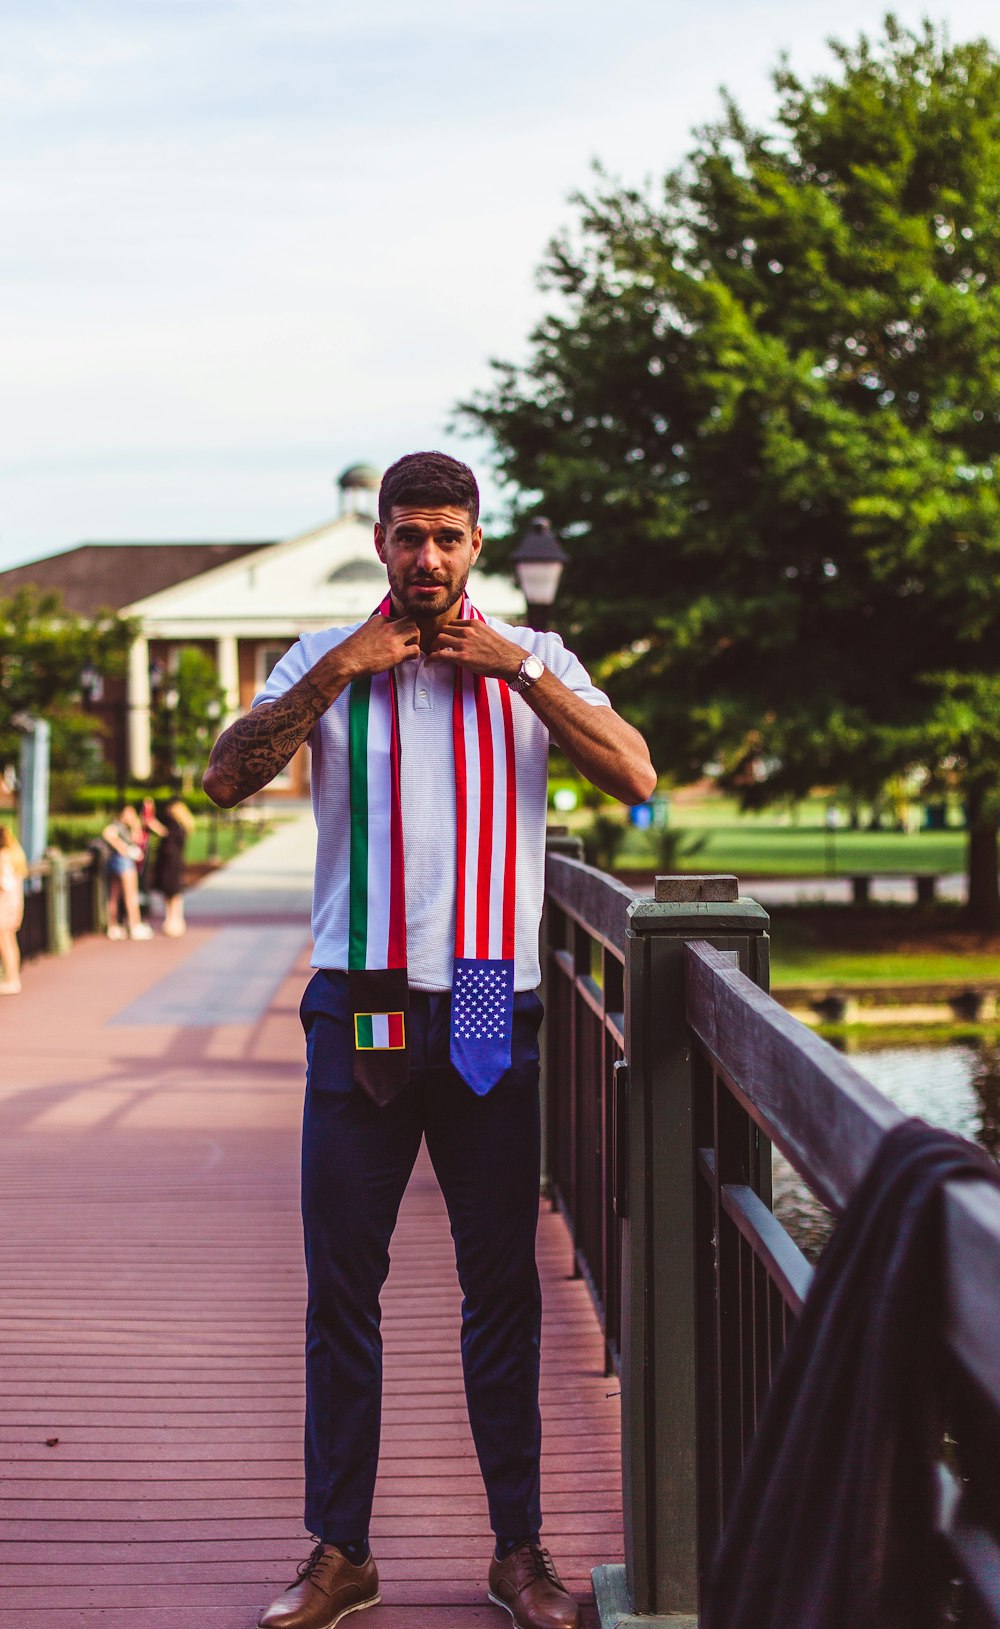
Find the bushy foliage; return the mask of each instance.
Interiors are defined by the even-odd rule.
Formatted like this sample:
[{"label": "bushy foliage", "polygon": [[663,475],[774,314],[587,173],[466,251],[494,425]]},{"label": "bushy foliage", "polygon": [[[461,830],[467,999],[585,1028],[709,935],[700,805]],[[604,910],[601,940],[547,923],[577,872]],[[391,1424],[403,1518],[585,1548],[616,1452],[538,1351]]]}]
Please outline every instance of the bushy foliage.
[{"label": "bushy foliage", "polygon": [[573,550],[560,599],[561,623],[651,739],[657,765],[684,779],[712,760],[749,803],[800,795],[817,783],[846,785],[863,798],[914,765],[962,790],[993,873],[972,878],[983,916],[996,915],[997,688],[1000,676],[1000,57],[985,41],[953,45],[931,23],[912,33],[887,17],[882,38],[835,46],[833,70],[806,84],[784,63],[774,76],[778,107],[769,129],[751,129],[732,100],[657,194],[598,179],[573,228],[551,244],[541,277],[556,298],[533,335],[526,365],[497,364],[493,388],[460,410],[466,422],[493,438],[499,471],[521,495],[520,509],[544,508]]}]

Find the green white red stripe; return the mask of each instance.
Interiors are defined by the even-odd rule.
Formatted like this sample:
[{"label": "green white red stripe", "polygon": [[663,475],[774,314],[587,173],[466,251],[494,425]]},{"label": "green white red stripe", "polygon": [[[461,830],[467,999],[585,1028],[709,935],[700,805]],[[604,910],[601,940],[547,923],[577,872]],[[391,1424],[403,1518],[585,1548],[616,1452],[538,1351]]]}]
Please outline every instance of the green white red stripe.
[{"label": "green white red stripe", "polygon": [[400,1012],[382,1013],[359,1013],[354,1015],[355,1031],[355,1044],[358,1050],[396,1050],[405,1047],[405,1031],[404,1014]]},{"label": "green white red stripe", "polygon": [[394,675],[391,671],[352,682],[349,705],[349,748],[351,815],[349,937],[348,969],[403,968],[406,964],[405,899],[401,807],[399,784],[399,747],[397,701]]}]

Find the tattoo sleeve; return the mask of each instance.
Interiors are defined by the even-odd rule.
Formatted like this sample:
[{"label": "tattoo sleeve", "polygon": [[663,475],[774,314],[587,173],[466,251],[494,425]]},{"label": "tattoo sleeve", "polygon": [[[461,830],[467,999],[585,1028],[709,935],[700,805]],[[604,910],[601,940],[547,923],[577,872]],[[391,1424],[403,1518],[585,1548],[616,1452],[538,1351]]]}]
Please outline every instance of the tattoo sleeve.
[{"label": "tattoo sleeve", "polygon": [[229,807],[265,786],[283,769],[310,734],[315,724],[340,693],[343,683],[320,685],[310,671],[278,699],[260,704],[230,726],[215,743],[203,782],[206,792],[218,805]]}]

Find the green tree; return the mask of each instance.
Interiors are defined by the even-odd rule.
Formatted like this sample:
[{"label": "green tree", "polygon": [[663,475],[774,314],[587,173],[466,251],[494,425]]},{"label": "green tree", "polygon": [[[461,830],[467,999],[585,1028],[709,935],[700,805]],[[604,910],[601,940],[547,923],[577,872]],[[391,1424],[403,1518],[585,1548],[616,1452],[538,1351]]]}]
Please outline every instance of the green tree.
[{"label": "green tree", "polygon": [[543,507],[573,546],[560,612],[584,654],[598,660],[619,701],[649,733],[660,768],[688,776],[713,759],[750,802],[789,797],[825,781],[870,798],[889,775],[919,767],[962,788],[970,810],[971,900],[978,921],[997,924],[998,693],[1000,662],[1000,58],[985,41],[952,46],[929,22],[909,33],[888,16],[881,39],[833,45],[833,69],[807,85],[784,63],[775,74],[776,113],[767,130],[751,129],[731,100],[656,195],[598,179],[573,228],[551,244],[541,276],[557,300],[535,330],[525,366],[497,363],[492,388],[459,410],[464,422],[492,437],[499,474],[521,492],[520,515]]},{"label": "green tree", "polygon": [[197,646],[184,646],[177,653],[176,664],[165,678],[153,719],[152,746],[155,759],[164,767],[169,778],[179,777],[185,790],[190,790],[207,761],[225,707],[225,692],[218,679],[215,667],[210,658]]},{"label": "green tree", "polygon": [[27,586],[0,602],[0,768],[7,769],[18,763],[21,737],[16,720],[27,714],[45,718],[52,727],[52,770],[64,773],[81,769],[88,761],[88,744],[101,727],[84,709],[80,678],[88,667],[108,677],[118,677],[124,670],[128,649],[138,625],[109,611],[87,621],[67,611],[58,594]]}]

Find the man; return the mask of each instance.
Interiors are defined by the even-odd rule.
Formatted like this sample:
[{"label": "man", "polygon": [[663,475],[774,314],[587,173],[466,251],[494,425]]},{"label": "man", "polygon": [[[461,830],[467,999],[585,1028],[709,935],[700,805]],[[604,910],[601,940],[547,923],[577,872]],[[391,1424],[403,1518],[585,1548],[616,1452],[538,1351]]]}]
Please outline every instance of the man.
[{"label": "man", "polygon": [[218,740],[203,782],[213,800],[228,807],[270,782],[304,741],[311,741],[318,845],[313,915],[316,972],[301,1003],[308,1059],[303,1135],[303,1216],[308,1276],[305,1521],[318,1542],[295,1581],[258,1620],[263,1629],[326,1629],[380,1599],[368,1528],[377,1466],[381,1383],[379,1302],[396,1215],[423,1136],[448,1206],[464,1298],[461,1346],[470,1420],[496,1538],[487,1591],[521,1629],[576,1629],[580,1615],[540,1543],[539,1288],[534,1253],[539,1187],[538,1043],[538,927],[542,903],[548,742],[552,739],[591,782],[629,803],[648,798],[656,780],[642,736],[616,714],[557,636],[483,619],[466,597],[466,581],[482,547],[478,490],[471,469],[442,453],[416,453],[395,463],[381,482],[375,544],[390,590],[376,613],[357,627],[304,636],[278,664],[251,711]]}]

